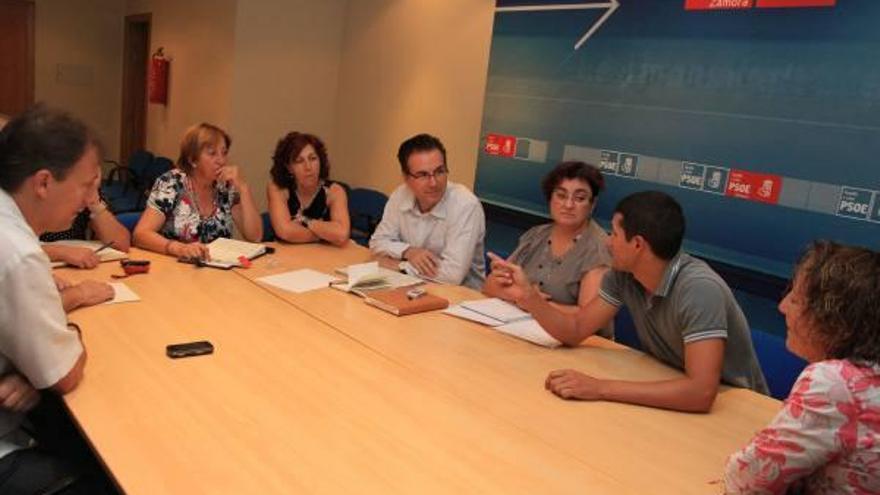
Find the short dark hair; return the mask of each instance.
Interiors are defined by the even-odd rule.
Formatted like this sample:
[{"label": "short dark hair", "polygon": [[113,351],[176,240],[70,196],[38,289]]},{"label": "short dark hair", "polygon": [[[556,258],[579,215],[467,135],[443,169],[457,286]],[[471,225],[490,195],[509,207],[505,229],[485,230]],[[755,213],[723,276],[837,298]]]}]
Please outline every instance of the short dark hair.
[{"label": "short dark hair", "polygon": [[48,169],[56,180],[64,180],[68,172],[84,155],[89,145],[99,146],[94,135],[84,123],[66,112],[51,108],[39,103],[12,120],[0,132],[0,187],[8,192],[16,192],[28,177],[43,169]]},{"label": "short dark hair", "polygon": [[330,163],[325,145],[318,137],[312,134],[296,132],[290,132],[278,141],[272,158],[273,162],[270,172],[273,181],[279,188],[296,188],[295,177],[289,172],[287,165],[298,156],[307,145],[311,145],[315,150],[320,162],[319,177],[325,181],[329,178]]},{"label": "short dark hair", "polygon": [[622,217],[620,224],[628,241],[635,235],[640,235],[646,240],[654,254],[660,258],[666,260],[672,259],[680,250],[685,230],[685,220],[682,209],[678,202],[668,194],[658,191],[644,191],[629,195],[621,200],[615,208],[614,213],[620,213]]},{"label": "short dark hair", "polygon": [[189,127],[185,132],[180,145],[180,152],[177,161],[177,167],[184,172],[188,174],[192,172],[193,165],[198,159],[202,151],[207,147],[222,139],[228,150],[231,146],[231,138],[227,132],[217,126],[207,123],[200,123]]},{"label": "short dark hair", "polygon": [[805,315],[812,324],[810,336],[821,346],[827,359],[850,359],[880,363],[880,265],[880,253],[861,247],[847,246],[828,241],[815,241],[802,256],[795,267],[795,278],[799,277],[805,300]]},{"label": "short dark hair", "polygon": [[541,187],[547,201],[550,201],[554,191],[564,179],[578,179],[584,181],[589,187],[592,193],[591,204],[595,201],[601,191],[604,190],[604,178],[598,168],[593,165],[578,161],[566,161],[560,163],[544,177],[541,183]]},{"label": "short dark hair", "polygon": [[409,174],[407,162],[410,155],[416,152],[424,152],[434,150],[439,150],[442,154],[444,165],[448,167],[446,160],[446,149],[440,140],[436,137],[426,133],[422,133],[414,136],[404,141],[400,146],[398,150],[397,156],[403,174]]}]

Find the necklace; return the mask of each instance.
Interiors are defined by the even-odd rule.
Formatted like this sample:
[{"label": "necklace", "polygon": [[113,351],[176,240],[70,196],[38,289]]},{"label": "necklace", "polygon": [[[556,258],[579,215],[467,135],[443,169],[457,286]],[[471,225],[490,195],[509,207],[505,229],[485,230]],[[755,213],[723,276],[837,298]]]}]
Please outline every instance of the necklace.
[{"label": "necklace", "polygon": [[208,218],[212,216],[216,210],[216,204],[212,199],[212,208],[209,214],[206,215],[202,213],[202,208],[199,200],[199,196],[196,189],[194,182],[191,177],[187,176],[186,179],[186,187],[189,194],[200,219]]},{"label": "necklace", "polygon": [[323,182],[319,182],[316,189],[311,195],[308,202],[304,202],[302,197],[299,192],[298,188],[294,191],[300,204],[300,210],[305,211],[309,207],[316,197],[320,191],[323,185]]}]

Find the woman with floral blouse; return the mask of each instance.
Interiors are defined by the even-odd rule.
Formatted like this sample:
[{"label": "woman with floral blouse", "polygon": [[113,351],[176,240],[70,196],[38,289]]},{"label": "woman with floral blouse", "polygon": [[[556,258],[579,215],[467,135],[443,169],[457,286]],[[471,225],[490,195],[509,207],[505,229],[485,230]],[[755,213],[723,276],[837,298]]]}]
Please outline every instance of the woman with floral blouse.
[{"label": "woman with floral blouse", "polygon": [[158,177],[149,196],[146,208],[133,233],[135,246],[181,258],[209,258],[207,244],[220,237],[232,237],[233,225],[239,228],[244,238],[252,242],[260,242],[262,235],[262,221],[256,207],[248,185],[237,167],[227,164],[227,155],[231,142],[229,135],[221,129],[210,124],[203,123],[189,128],[184,135],[176,168]]},{"label": "woman with floral blouse", "polygon": [[778,306],[786,319],[788,349],[812,363],[800,375],[782,409],[770,424],[756,435],[748,445],[729,458],[724,478],[726,494],[880,494],[880,253],[823,241],[814,244],[798,262],[791,290]]}]

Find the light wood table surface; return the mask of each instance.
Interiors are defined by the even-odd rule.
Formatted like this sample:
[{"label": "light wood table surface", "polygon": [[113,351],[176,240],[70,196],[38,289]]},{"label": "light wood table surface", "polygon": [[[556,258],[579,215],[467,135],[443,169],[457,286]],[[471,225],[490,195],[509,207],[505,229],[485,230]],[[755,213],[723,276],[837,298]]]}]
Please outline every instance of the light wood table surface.
[{"label": "light wood table surface", "polygon": [[[435,315],[423,317],[434,325],[444,322],[473,338],[455,337],[446,345],[442,334],[431,344],[432,325],[413,329],[381,313],[363,312],[358,298],[339,293],[313,293],[295,305],[260,288],[237,272],[191,267],[164,257],[134,250],[132,257],[152,260],[151,272],[123,280],[143,299],[139,302],[83,308],[70,313],[70,319],[81,325],[89,356],[83,381],[64,401],[121,487],[129,494],[416,493],[562,493],[629,494],[641,493],[601,466],[568,454],[570,449],[529,431],[508,413],[513,404],[527,405],[519,414],[540,414],[547,429],[574,436],[582,431],[578,425],[591,414],[585,409],[569,417],[554,417],[562,403],[540,394],[516,398],[520,390],[538,389],[539,383],[516,384],[524,375],[494,376],[502,359],[515,363],[542,353]],[[217,348],[213,355],[174,360],[165,357],[165,344],[207,339]],[[335,305],[340,314],[367,318],[359,323],[372,329],[355,339],[348,323],[339,320],[341,332],[298,308],[305,305],[321,316]],[[55,273],[75,281],[89,278],[109,281],[109,274],[121,272],[117,263],[106,263],[91,271],[61,269]],[[471,378],[471,387],[492,385],[485,398],[507,402],[495,407],[448,383],[450,379]],[[284,248],[282,253],[258,261],[266,266],[301,254]],[[411,361],[432,354],[432,348],[416,349],[430,343],[438,355],[417,368]],[[404,343],[417,355],[403,360]],[[617,452],[596,448],[595,455],[612,456]],[[492,358],[486,366],[472,361],[479,356]],[[433,372],[442,363],[449,373]]]},{"label": "light wood table surface", "polygon": [[[578,348],[546,349],[499,333],[487,327],[436,312],[396,317],[364,303],[359,297],[329,288],[297,294],[258,284],[271,293],[379,353],[430,383],[451,392],[469,405],[487,412],[586,464],[639,493],[666,494],[702,494],[719,492],[717,481],[728,455],[744,445],[757,430],[766,425],[780,408],[780,402],[747,390],[723,387],[710,414],[690,414],[615,403],[564,401],[544,390],[544,380],[550,369],[573,368],[598,377],[646,381],[670,378],[681,374],[646,355],[595,336]],[[368,250],[351,243],[342,249],[320,244],[278,246],[278,253],[257,260],[251,269],[236,272],[250,279],[306,267],[330,273],[334,268],[369,260]],[[455,301],[484,297],[465,287],[429,284],[428,291]]]}]

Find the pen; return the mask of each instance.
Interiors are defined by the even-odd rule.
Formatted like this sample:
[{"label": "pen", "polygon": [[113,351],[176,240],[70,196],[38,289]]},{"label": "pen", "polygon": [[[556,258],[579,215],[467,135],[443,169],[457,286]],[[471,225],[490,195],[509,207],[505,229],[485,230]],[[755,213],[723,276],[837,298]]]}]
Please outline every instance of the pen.
[{"label": "pen", "polygon": [[98,253],[103,250],[107,248],[112,246],[114,243],[114,241],[110,240],[112,241],[107,242],[99,247],[94,251],[94,253]]}]

